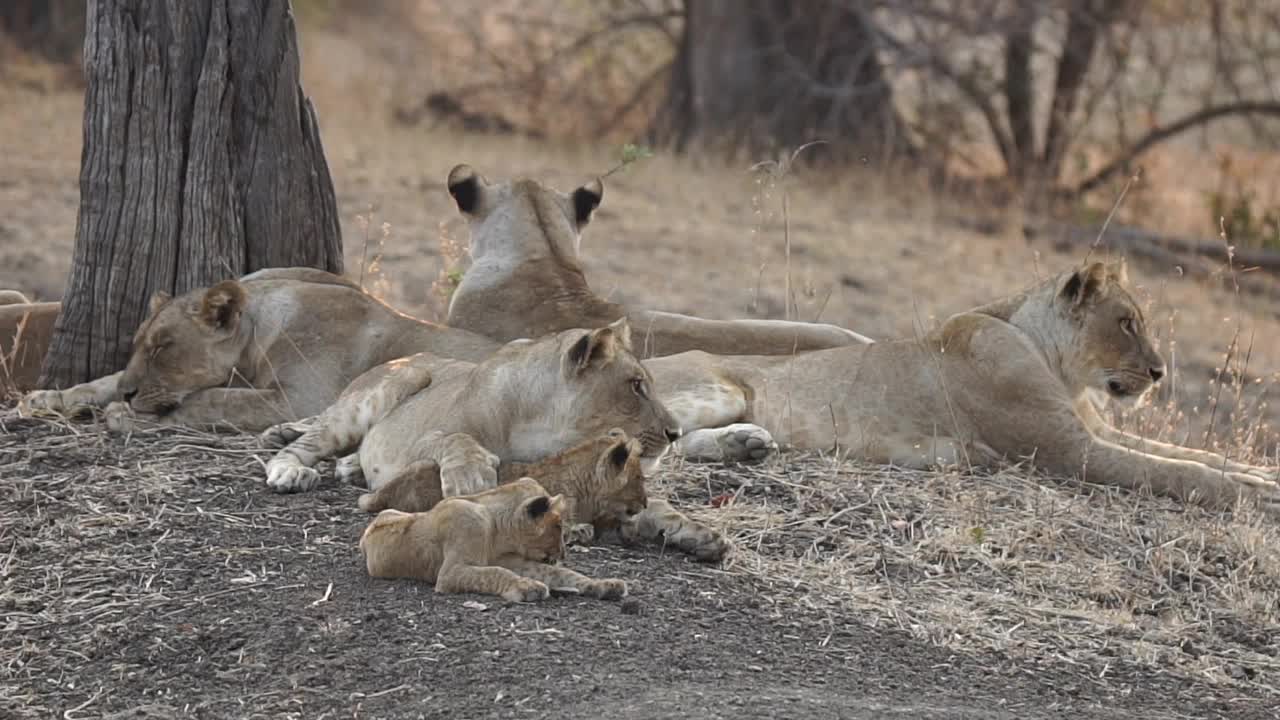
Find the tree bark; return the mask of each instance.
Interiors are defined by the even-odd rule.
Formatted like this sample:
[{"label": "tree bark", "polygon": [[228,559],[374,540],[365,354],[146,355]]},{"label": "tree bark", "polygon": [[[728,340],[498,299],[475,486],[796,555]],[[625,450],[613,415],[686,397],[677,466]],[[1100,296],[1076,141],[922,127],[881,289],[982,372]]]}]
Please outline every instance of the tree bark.
[{"label": "tree bark", "polygon": [[789,0],[685,0],[685,25],[669,82],[667,100],[653,126],[655,140],[682,148],[690,141],[744,147],[754,152],[796,147],[820,138],[828,143],[814,152],[880,157],[909,149],[902,122],[892,104],[892,90],[875,50],[877,36],[868,16],[851,4],[829,0],[796,3]]},{"label": "tree bark", "polygon": [[87,81],[79,211],[71,271],[61,313],[40,381],[44,387],[63,387],[115,372],[127,362],[132,334],[145,316],[149,297],[158,290],[176,294],[265,267],[310,266],[334,272],[342,271],[341,240],[333,187],[319,137],[315,112],[299,83],[299,58],[292,12],[288,0],[90,0],[84,54]]}]

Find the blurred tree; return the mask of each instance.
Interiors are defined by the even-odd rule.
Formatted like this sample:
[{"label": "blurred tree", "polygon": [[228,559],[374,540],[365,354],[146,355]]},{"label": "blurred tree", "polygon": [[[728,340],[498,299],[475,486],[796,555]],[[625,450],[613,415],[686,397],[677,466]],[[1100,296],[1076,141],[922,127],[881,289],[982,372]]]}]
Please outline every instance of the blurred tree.
[{"label": "blurred tree", "polygon": [[118,371],[127,361],[133,333],[145,316],[149,297],[157,291],[179,293],[265,267],[305,265],[341,273],[341,240],[333,186],[320,142],[314,109],[299,85],[299,56],[289,0],[91,0],[88,7],[84,61],[87,81],[79,211],[71,272],[40,384],[46,387],[63,387]]},{"label": "blurred tree", "polygon": [[685,0],[684,23],[669,78],[666,100],[653,127],[655,139],[682,149],[693,141],[744,147],[756,152],[768,149],[794,148],[819,138],[828,142],[820,152],[880,157],[908,151],[908,138],[893,102],[893,91],[877,53],[877,39],[868,10],[859,3],[823,0],[799,3],[788,0]]},{"label": "blurred tree", "polygon": [[21,47],[27,50],[41,53],[49,59],[63,61],[73,59],[83,44],[85,24],[85,0],[4,0],[0,5],[0,31],[8,35]]}]

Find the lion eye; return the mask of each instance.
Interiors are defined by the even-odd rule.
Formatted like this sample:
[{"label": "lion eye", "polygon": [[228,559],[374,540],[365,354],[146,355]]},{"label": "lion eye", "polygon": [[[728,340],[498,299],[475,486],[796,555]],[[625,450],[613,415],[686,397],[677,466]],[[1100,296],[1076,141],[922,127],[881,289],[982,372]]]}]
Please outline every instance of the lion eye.
[{"label": "lion eye", "polygon": [[631,386],[634,392],[641,397],[645,397],[644,378],[636,378],[631,381]]}]

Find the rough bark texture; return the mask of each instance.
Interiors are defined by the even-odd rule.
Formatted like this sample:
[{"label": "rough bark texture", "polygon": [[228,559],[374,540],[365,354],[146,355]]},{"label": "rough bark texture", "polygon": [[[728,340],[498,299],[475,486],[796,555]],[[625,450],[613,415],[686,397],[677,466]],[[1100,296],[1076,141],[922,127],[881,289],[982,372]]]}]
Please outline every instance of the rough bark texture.
[{"label": "rough bark texture", "polygon": [[132,334],[145,315],[148,298],[158,290],[177,294],[267,266],[310,266],[334,272],[342,271],[341,240],[332,181],[321,147],[314,108],[301,90],[295,28],[288,0],[94,0],[89,4],[84,57],[87,82],[81,176],[81,199],[72,267],[61,313],[41,379],[45,387],[62,387],[117,371],[127,360]]},{"label": "rough bark texture", "polygon": [[875,50],[875,34],[868,17],[854,4],[825,0],[797,3],[786,0],[687,0],[685,25],[669,83],[667,101],[654,125],[655,138],[681,149],[692,141],[730,144],[756,150],[794,148],[818,138],[831,143],[818,152],[880,156],[907,150],[906,136],[892,102],[892,91]]}]

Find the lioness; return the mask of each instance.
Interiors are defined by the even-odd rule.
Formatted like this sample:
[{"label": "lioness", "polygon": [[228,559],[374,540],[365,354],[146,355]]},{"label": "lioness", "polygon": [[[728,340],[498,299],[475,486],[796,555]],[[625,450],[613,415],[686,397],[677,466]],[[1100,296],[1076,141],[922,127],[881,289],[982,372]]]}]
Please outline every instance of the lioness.
[{"label": "lioness", "polygon": [[324,414],[308,425],[302,435],[281,450],[267,465],[268,485],[278,491],[310,490],[319,480],[313,466],[321,458],[358,451],[358,467],[369,488],[376,491],[401,474],[418,472],[427,463],[437,464],[445,497],[481,491],[497,485],[497,462],[537,462],[617,426],[640,441],[645,469],[652,468],[680,435],[679,426],[653,392],[650,375],[630,351],[630,331],[625,319],[595,330],[570,330],[535,341],[513,341],[480,363],[444,361],[425,352],[382,365],[359,377]]},{"label": "lioness", "polygon": [[526,478],[479,494],[446,499],[424,514],[385,510],[372,521],[363,534],[359,545],[366,558],[367,570],[372,577],[416,579],[434,583],[438,593],[470,592],[497,595],[513,602],[547,599],[551,589],[564,589],[603,599],[622,598],[628,590],[624,581],[616,579],[595,580],[558,565],[547,564],[559,560],[564,554],[562,516],[565,510],[562,496],[550,497],[536,481]]},{"label": "lioness", "polygon": [[1226,508],[1242,497],[1257,497],[1271,510],[1280,509],[1280,491],[1274,470],[1238,463],[1217,454],[1151,441],[1117,431],[1102,419],[1089,397],[1095,391],[1123,401],[1142,395],[1165,375],[1165,363],[1153,346],[1141,311],[1127,289],[1124,266],[1094,263],[1043,282],[1026,291],[952,317],[923,338],[804,353],[793,357],[718,357],[695,351],[646,363],[665,392],[669,406],[695,428],[749,420],[768,427],[782,444],[811,449],[838,449],[865,460],[915,468],[952,463],[992,464],[1007,458],[1032,457],[1036,465],[1055,474],[1126,488],[1147,488],[1156,493]]},{"label": "lioness", "polygon": [[330,405],[351,380],[369,368],[398,357],[427,350],[443,357],[477,361],[499,348],[499,344],[472,333],[443,327],[401,314],[340,277],[307,267],[263,270],[173,298],[161,293],[152,298],[149,316],[135,334],[132,355],[125,370],[66,390],[35,391],[23,398],[23,410],[67,411],[79,406],[101,406],[122,398],[129,406],[116,405],[108,415],[108,424],[118,429],[132,422],[128,409],[146,419],[168,424],[228,427],[255,432],[281,422],[317,415]]},{"label": "lioness", "polygon": [[48,348],[60,306],[57,302],[32,302],[22,293],[12,290],[0,290],[0,392],[7,390],[29,390],[36,387],[44,356]]},{"label": "lioness", "polygon": [[[579,543],[598,537],[617,535],[621,540],[657,540],[705,561],[718,562],[730,548],[729,542],[719,533],[689,519],[662,500],[648,498],[645,489],[645,477],[641,466],[642,446],[617,427],[605,434],[582,443],[561,454],[537,463],[500,463],[497,470],[499,484],[507,484],[523,477],[532,477],[550,493],[564,495],[567,511],[563,516],[569,527],[568,536]],[[411,472],[402,473],[376,491],[362,495],[358,502],[361,509],[371,512],[393,509],[405,512],[421,512],[431,509],[443,499],[438,465],[424,462]],[[645,518],[636,519],[644,511]]]},{"label": "lioness", "polygon": [[641,338],[639,355],[644,358],[695,350],[724,354],[789,354],[800,351],[870,343],[868,338],[832,325],[771,320],[715,321],[666,312],[635,310],[602,299],[590,289],[579,260],[580,233],[601,201],[604,186],[598,179],[565,195],[530,179],[491,184],[467,165],[457,165],[447,178],[448,191],[471,227],[471,265],[451,297],[447,324],[503,341],[535,337],[576,327],[602,327],[626,315]]}]

